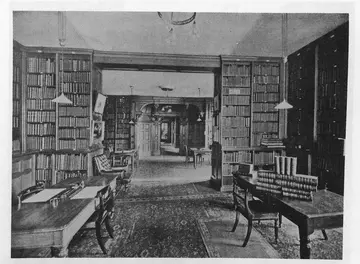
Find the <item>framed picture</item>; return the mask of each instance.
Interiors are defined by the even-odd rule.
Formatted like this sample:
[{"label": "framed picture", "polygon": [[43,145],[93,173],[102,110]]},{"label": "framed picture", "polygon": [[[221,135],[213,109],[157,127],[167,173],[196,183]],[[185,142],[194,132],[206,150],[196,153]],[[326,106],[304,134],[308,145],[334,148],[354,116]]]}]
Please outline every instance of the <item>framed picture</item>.
[{"label": "framed picture", "polygon": [[92,132],[92,136],[94,144],[96,142],[100,142],[104,140],[104,136],[105,122],[103,121],[93,121]]},{"label": "framed picture", "polygon": [[106,101],[106,96],[100,93],[98,93],[97,95],[96,104],[95,102],[94,112],[102,115],[103,113]]}]

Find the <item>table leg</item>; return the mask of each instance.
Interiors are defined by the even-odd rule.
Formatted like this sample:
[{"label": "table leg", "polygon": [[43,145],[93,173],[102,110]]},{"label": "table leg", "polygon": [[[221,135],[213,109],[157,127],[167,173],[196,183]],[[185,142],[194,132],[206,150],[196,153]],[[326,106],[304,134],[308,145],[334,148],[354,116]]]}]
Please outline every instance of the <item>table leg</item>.
[{"label": "table leg", "polygon": [[61,247],[51,247],[51,255],[54,257],[68,257],[68,246],[65,246]]},{"label": "table leg", "polygon": [[300,245],[300,258],[303,259],[310,259],[310,257],[311,251],[309,234],[307,226],[305,224],[300,226],[299,227]]},{"label": "table leg", "polygon": [[196,156],[195,151],[193,155],[194,165],[195,170],[196,168]]}]

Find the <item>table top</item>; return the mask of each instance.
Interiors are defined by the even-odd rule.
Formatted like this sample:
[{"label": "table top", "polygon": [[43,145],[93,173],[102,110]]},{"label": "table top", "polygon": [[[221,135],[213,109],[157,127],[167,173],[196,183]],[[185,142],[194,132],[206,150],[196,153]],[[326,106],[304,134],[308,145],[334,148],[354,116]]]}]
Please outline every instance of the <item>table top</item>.
[{"label": "table top", "polygon": [[[90,177],[85,180],[84,181],[85,186],[105,186],[107,185],[117,177],[116,175],[109,175],[105,176],[96,176]],[[77,183],[81,183],[82,179],[79,177],[75,177],[73,178],[69,178],[62,181],[50,187],[51,188],[64,188],[68,187]]]},{"label": "table top", "polygon": [[210,152],[211,154],[211,149],[205,148],[190,148],[190,150],[194,151],[193,152],[199,153],[203,152],[201,153],[208,153]]},{"label": "table top", "polygon": [[[327,190],[319,190],[313,193],[313,200],[309,201],[301,200],[268,193],[273,199],[283,206],[290,208],[293,210],[307,218],[312,218],[324,216],[329,215],[343,215],[343,196],[340,195]],[[237,179],[242,183],[246,185],[249,189],[256,188],[257,181],[256,177],[237,175],[235,174]],[[261,191],[261,193],[267,193],[262,191]]]},{"label": "table top", "polygon": [[63,202],[60,202],[57,207],[53,207],[50,203],[34,203],[22,204],[21,209],[12,211],[12,232],[37,232],[58,230],[63,229],[81,212],[88,207],[93,207],[95,211],[95,202],[93,197],[88,199],[81,199],[71,200],[69,199]]}]

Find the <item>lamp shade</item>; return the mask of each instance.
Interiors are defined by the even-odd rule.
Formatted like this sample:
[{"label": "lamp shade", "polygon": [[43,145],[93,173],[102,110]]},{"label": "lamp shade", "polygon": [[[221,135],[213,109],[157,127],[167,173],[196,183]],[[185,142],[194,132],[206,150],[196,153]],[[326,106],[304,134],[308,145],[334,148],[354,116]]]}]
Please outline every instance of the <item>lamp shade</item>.
[{"label": "lamp shade", "polygon": [[61,95],[53,99],[52,102],[62,104],[72,104],[72,101],[67,98],[64,94],[65,93],[61,93]]},{"label": "lamp shade", "polygon": [[284,99],[282,102],[275,106],[275,109],[290,109],[294,107],[290,104]]}]

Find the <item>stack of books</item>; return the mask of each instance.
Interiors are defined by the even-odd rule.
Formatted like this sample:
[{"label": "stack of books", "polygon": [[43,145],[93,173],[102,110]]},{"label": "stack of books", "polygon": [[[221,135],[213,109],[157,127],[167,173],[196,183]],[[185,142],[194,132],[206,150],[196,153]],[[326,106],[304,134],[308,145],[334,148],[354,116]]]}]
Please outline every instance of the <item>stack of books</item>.
[{"label": "stack of books", "polygon": [[273,171],[259,170],[256,189],[258,190],[265,191],[276,194],[280,194],[285,197],[289,197],[302,200],[309,200],[311,201],[313,197],[312,193],[317,190],[318,180],[317,176],[303,175],[291,175],[279,174]]},{"label": "stack of books", "polygon": [[277,138],[262,138],[260,144],[262,147],[273,148],[280,148],[284,147],[284,145],[281,139]]}]

